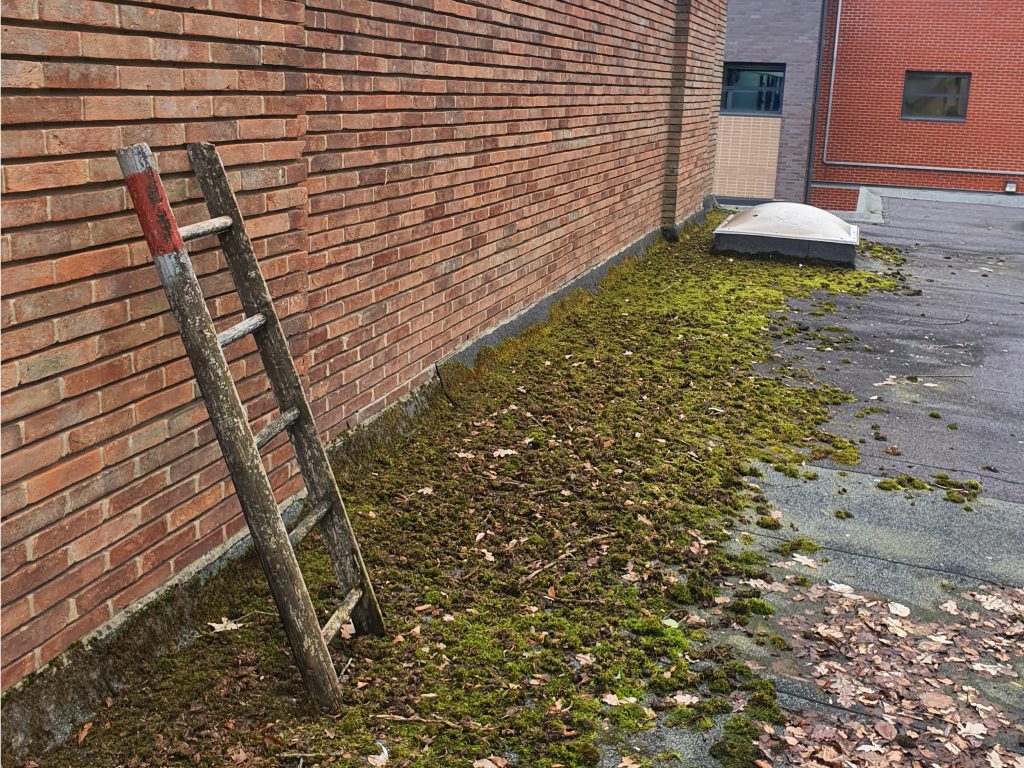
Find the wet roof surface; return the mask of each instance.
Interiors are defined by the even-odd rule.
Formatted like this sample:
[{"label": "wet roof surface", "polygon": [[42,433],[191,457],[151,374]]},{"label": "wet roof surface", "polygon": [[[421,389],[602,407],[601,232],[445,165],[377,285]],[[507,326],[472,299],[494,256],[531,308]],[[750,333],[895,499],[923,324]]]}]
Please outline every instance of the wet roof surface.
[{"label": "wet roof surface", "polygon": [[[750,524],[740,527],[755,538],[755,546],[777,561],[787,559],[770,551],[784,540],[805,536],[821,546],[815,568],[771,569],[777,582],[798,573],[823,586],[836,581],[858,592],[909,606],[911,622],[933,622],[966,639],[974,629],[937,607],[974,590],[1024,586],[1024,209],[929,201],[886,198],[886,223],[864,225],[861,237],[905,249],[909,296],[884,293],[835,297],[836,312],[813,317],[814,303],[793,304],[811,330],[841,325],[857,338],[850,344],[781,347],[817,378],[852,393],[857,401],[836,407],[826,430],[853,440],[861,451],[861,463],[853,467],[814,461],[817,480],[793,479],[767,468],[757,483],[782,516],[783,528],[772,532]],[[748,629],[725,634],[776,683],[780,702],[793,712],[815,712],[804,723],[850,723],[851,710],[841,707],[805,655],[773,652],[753,642]],[[960,480],[975,479],[985,486],[971,511],[944,499],[942,490],[889,493],[876,488],[879,479],[903,473],[929,481],[940,471]],[[974,686],[1009,717],[1024,718],[1024,692],[1017,678],[982,675],[963,666],[945,671],[957,685]],[[707,750],[721,730],[702,734],[661,728],[642,738],[646,748],[675,750],[694,766],[717,766]],[[766,594],[779,613],[766,623],[784,634],[788,625],[807,621],[806,609],[823,609],[825,603],[794,602],[790,594]],[[846,619],[821,614],[818,620],[842,630]],[[859,267],[876,270],[885,266],[866,259]],[[1018,656],[1011,662],[1024,678],[1024,664]],[[850,511],[852,518],[837,519],[836,510]],[[868,731],[877,716],[865,715]],[[886,410],[864,416],[870,406]],[[869,686],[871,662],[862,679]]]}]

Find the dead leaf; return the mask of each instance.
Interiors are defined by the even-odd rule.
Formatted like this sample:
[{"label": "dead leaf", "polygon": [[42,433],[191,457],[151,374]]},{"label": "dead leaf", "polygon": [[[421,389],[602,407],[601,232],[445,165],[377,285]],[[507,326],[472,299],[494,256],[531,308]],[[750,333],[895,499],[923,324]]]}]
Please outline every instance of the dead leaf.
[{"label": "dead leaf", "polygon": [[379,768],[388,764],[389,760],[389,754],[387,748],[383,745],[378,743],[382,751],[379,755],[375,755],[367,756],[367,762],[372,766]]},{"label": "dead leaf", "polygon": [[889,612],[900,617],[908,617],[910,614],[910,609],[906,606],[897,602],[888,602],[888,608]]},{"label": "dead leaf", "polygon": [[77,737],[77,743],[81,745],[89,733],[93,726],[93,722],[91,721],[86,723],[82,728]]},{"label": "dead leaf", "polygon": [[690,706],[699,702],[700,698],[696,696],[679,691],[667,700],[678,706]]},{"label": "dead leaf", "polygon": [[476,760],[472,763],[472,768],[505,768],[510,765],[509,761],[507,759],[493,755],[487,758],[483,758]]},{"label": "dead leaf", "polygon": [[211,626],[214,633],[218,633],[228,631],[233,631],[239,629],[245,625],[223,616],[221,622],[209,622],[208,625]]}]

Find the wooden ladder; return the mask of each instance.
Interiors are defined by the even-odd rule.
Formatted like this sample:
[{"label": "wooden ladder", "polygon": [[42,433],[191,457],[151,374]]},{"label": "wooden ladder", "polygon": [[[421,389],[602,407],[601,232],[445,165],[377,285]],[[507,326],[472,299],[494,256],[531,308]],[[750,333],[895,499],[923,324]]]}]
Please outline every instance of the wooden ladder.
[{"label": "wooden ladder", "polygon": [[[327,645],[350,618],[359,634],[382,634],[384,629],[381,612],[324,448],[317,431],[270,294],[259,267],[219,154],[211,143],[188,144],[187,151],[212,219],[179,228],[169,205],[150,147],[142,142],[119,150],[117,156],[126,184],[202,394],[305,686],[323,711],[337,712],[342,706],[342,690]],[[217,334],[185,245],[187,241],[217,233],[245,315],[241,322]],[[254,435],[222,350],[231,343],[251,334],[254,338],[279,408],[279,415]],[[306,486],[310,511],[290,533],[286,529],[260,456],[260,449],[285,430],[290,436]],[[345,595],[336,611],[321,628],[293,549],[318,522],[338,581]]]}]

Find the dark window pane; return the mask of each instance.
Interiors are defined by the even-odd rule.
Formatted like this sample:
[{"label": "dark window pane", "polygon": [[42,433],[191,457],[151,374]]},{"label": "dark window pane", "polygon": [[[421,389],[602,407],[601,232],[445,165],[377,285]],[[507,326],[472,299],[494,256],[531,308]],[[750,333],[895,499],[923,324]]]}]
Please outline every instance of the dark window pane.
[{"label": "dark window pane", "polygon": [[724,71],[721,110],[726,113],[760,114],[777,114],[781,112],[784,81],[784,68],[777,65],[751,65],[727,64]]},{"label": "dark window pane", "polygon": [[970,74],[961,73],[906,72],[902,114],[904,118],[913,119],[962,121],[966,119]]}]

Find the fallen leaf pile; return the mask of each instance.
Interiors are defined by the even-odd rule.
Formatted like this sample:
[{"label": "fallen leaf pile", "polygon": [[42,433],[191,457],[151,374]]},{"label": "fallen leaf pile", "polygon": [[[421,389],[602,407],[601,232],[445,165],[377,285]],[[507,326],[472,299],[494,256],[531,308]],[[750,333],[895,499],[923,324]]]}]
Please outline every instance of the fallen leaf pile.
[{"label": "fallen leaf pile", "polygon": [[807,662],[815,682],[835,706],[849,711],[842,719],[811,710],[786,727],[782,742],[772,745],[767,734],[760,745],[780,763],[811,768],[870,766],[1024,768],[1021,746],[1024,733],[1018,717],[1005,713],[989,702],[977,685],[1020,686],[1016,668],[1024,657],[1024,590],[985,586],[942,604],[939,620],[915,620],[906,606],[860,595],[844,584],[815,584],[801,594],[817,607],[778,620],[789,633],[795,653]]}]

